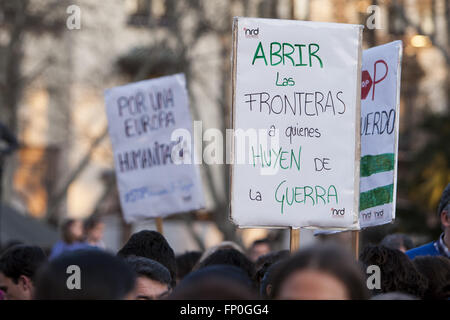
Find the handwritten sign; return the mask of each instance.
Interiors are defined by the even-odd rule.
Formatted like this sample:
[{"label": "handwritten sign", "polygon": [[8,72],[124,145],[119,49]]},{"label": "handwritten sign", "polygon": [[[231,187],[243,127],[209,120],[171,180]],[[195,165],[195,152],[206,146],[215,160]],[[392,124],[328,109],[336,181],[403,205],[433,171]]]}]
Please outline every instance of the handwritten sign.
[{"label": "handwritten sign", "polygon": [[181,137],[177,140],[172,140],[172,134],[174,130],[182,128],[192,133],[192,124],[188,104],[188,97],[185,85],[185,78],[183,74],[176,75],[138,82],[105,90],[105,103],[109,126],[109,133],[113,148],[117,182],[120,195],[120,201],[125,218],[128,222],[155,217],[163,217],[173,213],[179,213],[198,209],[204,206],[199,173],[197,167],[192,164],[178,164],[171,155],[175,152],[182,156],[184,150],[182,146],[186,143]]},{"label": "handwritten sign", "polygon": [[402,41],[395,41],[390,43],[369,49],[363,52],[361,96],[361,160],[360,199],[360,223],[362,227],[374,226],[389,223],[395,218],[397,171],[400,85],[402,50]]},{"label": "handwritten sign", "polygon": [[360,110],[361,40],[362,26],[354,25],[248,18],[235,18],[233,28],[233,125],[234,129],[231,204],[231,220],[241,227],[289,227],[358,229],[360,136],[359,132]]}]

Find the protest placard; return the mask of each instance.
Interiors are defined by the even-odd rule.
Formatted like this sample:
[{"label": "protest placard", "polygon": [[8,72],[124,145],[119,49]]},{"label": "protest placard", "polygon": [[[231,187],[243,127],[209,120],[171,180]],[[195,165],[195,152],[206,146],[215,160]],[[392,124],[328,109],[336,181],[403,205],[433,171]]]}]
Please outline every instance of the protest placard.
[{"label": "protest placard", "polygon": [[231,220],[241,227],[288,227],[358,229],[360,142],[361,46],[362,26],[357,25],[249,18],[235,18],[233,26],[233,94],[232,123],[234,130],[233,146],[233,163],[231,175]]},{"label": "protest placard", "polygon": [[400,83],[401,74],[402,41],[395,41],[387,44],[364,50],[362,66],[361,123],[361,167],[360,190],[360,223],[362,228],[389,223],[395,218],[396,192],[397,186],[397,170],[399,119]]},{"label": "protest placard", "polygon": [[192,125],[185,82],[184,73],[133,83],[105,90],[105,102],[109,128],[109,133],[113,149],[116,173],[121,205],[125,220],[129,222],[199,209],[205,206],[198,169],[192,161],[181,163],[174,161],[173,154],[180,158],[190,156],[186,151],[193,150],[192,142],[184,141],[182,136],[173,140],[173,131],[182,128],[192,134]]}]

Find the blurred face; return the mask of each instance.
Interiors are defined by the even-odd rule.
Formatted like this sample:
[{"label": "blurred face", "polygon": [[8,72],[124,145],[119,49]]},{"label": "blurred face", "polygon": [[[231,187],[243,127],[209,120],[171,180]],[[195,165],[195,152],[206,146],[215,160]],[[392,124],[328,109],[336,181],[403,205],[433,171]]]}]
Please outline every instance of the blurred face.
[{"label": "blurred face", "polygon": [[143,276],[138,276],[136,283],[136,287],[134,291],[135,296],[134,299],[137,300],[157,300],[165,297],[169,294],[169,290],[168,285],[151,279],[147,277]]},{"label": "blurred face", "polygon": [[90,230],[89,233],[88,237],[90,241],[97,242],[101,241],[103,239],[104,231],[104,223],[100,222],[95,225],[95,227]]},{"label": "blurred face", "polygon": [[250,260],[254,262],[261,256],[262,256],[271,252],[269,245],[264,243],[254,245],[249,255]]},{"label": "blurred face", "polygon": [[346,300],[350,299],[349,295],[346,288],[342,282],[330,274],[314,270],[301,270],[293,273],[287,278],[283,282],[282,286],[277,298],[284,300]]},{"label": "blurred face", "polygon": [[10,278],[6,277],[3,273],[0,272],[0,289],[4,292],[5,296],[5,300],[31,300],[33,291],[33,285],[31,281],[28,277],[24,276],[20,276],[17,284]]},{"label": "blurred face", "polygon": [[81,221],[76,221],[71,225],[70,229],[70,233],[75,241],[78,241],[82,239],[83,237],[83,226]]}]

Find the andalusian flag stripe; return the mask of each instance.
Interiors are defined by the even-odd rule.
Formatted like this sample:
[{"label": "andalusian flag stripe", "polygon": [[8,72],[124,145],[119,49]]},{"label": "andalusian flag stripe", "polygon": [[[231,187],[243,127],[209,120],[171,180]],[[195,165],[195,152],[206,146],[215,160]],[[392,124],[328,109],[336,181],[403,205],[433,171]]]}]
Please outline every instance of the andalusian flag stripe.
[{"label": "andalusian flag stripe", "polygon": [[370,208],[389,203],[393,201],[393,184],[380,187],[364,192],[360,193],[360,211]]},{"label": "andalusian flag stripe", "polygon": [[386,154],[374,155],[366,155],[361,158],[361,163],[360,167],[361,177],[367,177],[374,174],[381,172],[390,171],[394,169],[394,165],[395,157],[394,153],[384,153]]}]

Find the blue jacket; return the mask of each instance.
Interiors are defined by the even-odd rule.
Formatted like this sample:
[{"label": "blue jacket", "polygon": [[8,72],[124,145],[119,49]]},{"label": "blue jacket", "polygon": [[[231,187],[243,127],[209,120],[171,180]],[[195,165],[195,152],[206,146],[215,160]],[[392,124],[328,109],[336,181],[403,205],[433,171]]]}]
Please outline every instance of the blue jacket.
[{"label": "blue jacket", "polygon": [[415,248],[414,248],[405,252],[405,253],[410,259],[414,259],[417,256],[425,256],[429,255],[430,256],[434,256],[441,255],[436,244],[436,241],[434,241],[419,247]]},{"label": "blue jacket", "polygon": [[63,253],[67,251],[73,251],[83,249],[88,249],[97,248],[89,245],[89,244],[82,242],[77,242],[70,244],[65,243],[64,241],[60,240],[53,247],[48,260],[52,260],[57,257]]}]

